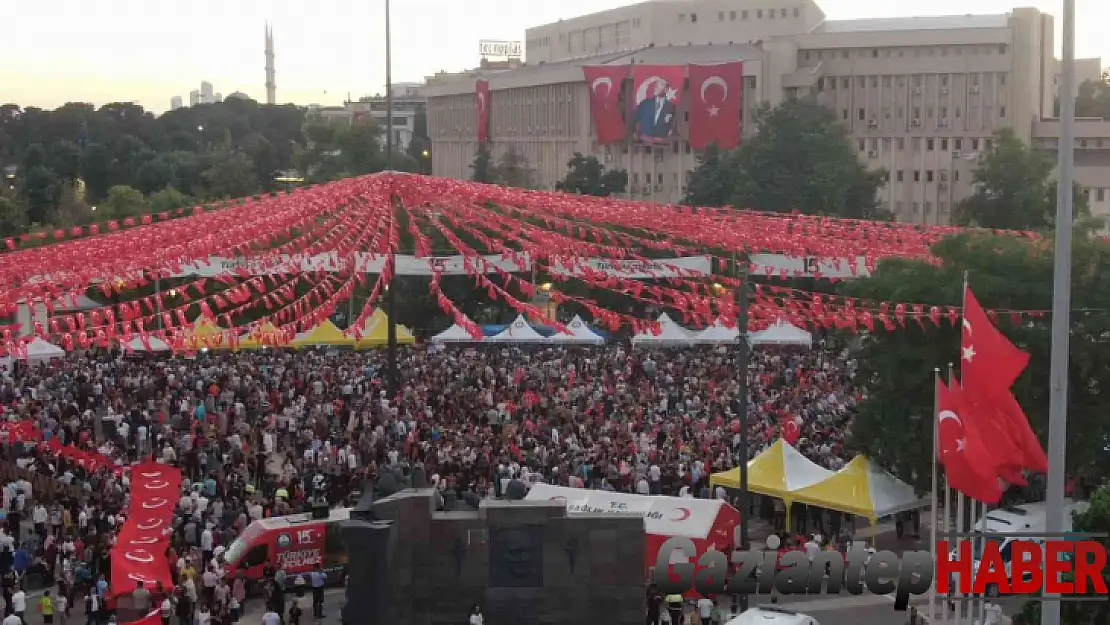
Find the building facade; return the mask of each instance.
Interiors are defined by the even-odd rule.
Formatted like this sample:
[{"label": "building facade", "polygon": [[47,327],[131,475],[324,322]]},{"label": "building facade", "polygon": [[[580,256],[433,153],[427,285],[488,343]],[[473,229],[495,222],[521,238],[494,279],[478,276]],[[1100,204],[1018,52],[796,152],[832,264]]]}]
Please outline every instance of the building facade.
[{"label": "building facade", "polygon": [[170,109],[175,110],[179,109],[183,107],[183,101],[181,96],[173,96],[171,99]]},{"label": "building facade", "polygon": [[[408,149],[415,135],[418,115],[426,111],[426,101],[422,93],[422,85],[415,83],[406,83],[402,85],[394,85],[392,107],[393,142],[397,149],[403,151]],[[382,134],[388,130],[389,110],[387,99],[382,96],[374,96],[346,102],[343,106],[333,106],[325,107],[314,105],[308,107],[308,116],[340,123],[353,123],[368,119],[373,120]]]},{"label": "building facade", "polygon": [[[489,136],[495,158],[510,148],[526,158],[539,185],[549,189],[565,175],[566,162],[577,152],[598,157],[606,166],[628,170],[631,198],[661,202],[679,202],[698,159],[686,142],[688,113],[680,102],[676,141],[666,148],[640,146],[627,141],[603,146],[596,144],[582,66],[605,64],[676,64],[745,61],[743,120],[749,120],[760,104],[776,105],[788,97],[813,97],[830,108],[848,128],[863,163],[890,171],[889,183],[880,192],[881,203],[900,220],[930,224],[947,222],[956,203],[972,193],[972,174],[996,131],[1010,127],[1025,141],[1052,148],[1058,63],[1053,55],[1053,17],[1025,7],[1003,15],[829,21],[812,0],[656,0],[528,29],[526,40],[526,67],[501,71],[475,70],[450,79],[440,77],[426,89],[434,174],[465,179],[477,148],[475,79],[489,79],[491,92]],[[1083,119],[1078,134],[1089,142],[1076,158],[1078,184],[1106,197],[1105,210],[1110,211],[1110,123]],[[1098,61],[1084,64],[1081,81]],[[742,132],[748,137],[755,129],[746,122]]]}]

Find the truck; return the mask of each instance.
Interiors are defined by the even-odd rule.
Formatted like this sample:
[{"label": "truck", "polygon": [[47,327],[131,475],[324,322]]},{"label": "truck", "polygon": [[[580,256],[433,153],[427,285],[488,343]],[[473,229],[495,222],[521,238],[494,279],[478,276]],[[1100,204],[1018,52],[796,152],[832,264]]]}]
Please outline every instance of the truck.
[{"label": "truck", "polygon": [[329,511],[327,517],[306,513],[266,518],[252,522],[231,544],[222,555],[225,572],[231,578],[241,575],[249,582],[261,582],[267,566],[284,571],[290,580],[301,574],[308,574],[319,564],[326,576],[329,585],[342,583],[345,578],[348,557],[339,530],[341,522],[351,518],[351,508],[336,508]]}]

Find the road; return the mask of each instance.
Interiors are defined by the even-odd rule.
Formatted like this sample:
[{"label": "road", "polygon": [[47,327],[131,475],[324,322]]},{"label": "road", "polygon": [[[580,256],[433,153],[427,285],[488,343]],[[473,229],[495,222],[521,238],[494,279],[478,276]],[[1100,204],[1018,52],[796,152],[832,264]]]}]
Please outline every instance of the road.
[{"label": "road", "polygon": [[[812,615],[821,625],[903,625],[907,617],[905,613],[896,613],[893,608],[894,600],[892,596],[865,594],[861,595],[833,597],[825,596],[800,596],[782,597],[776,607]],[[340,625],[340,611],[344,601],[345,589],[331,589],[326,592],[325,605],[325,618],[322,622],[309,618],[302,620],[303,624]],[[248,603],[241,625],[254,625],[260,622],[264,611],[259,600]],[[1003,606],[1007,614],[1013,614],[1022,605],[1020,601],[1010,600]],[[751,606],[770,605],[770,597],[758,596],[751,598]],[[910,603],[925,613],[928,599],[918,597]],[[311,598],[307,595],[300,605],[308,617],[311,613]],[[939,617],[935,625],[942,625],[945,621]],[[949,617],[948,623],[952,623],[955,617]]]}]

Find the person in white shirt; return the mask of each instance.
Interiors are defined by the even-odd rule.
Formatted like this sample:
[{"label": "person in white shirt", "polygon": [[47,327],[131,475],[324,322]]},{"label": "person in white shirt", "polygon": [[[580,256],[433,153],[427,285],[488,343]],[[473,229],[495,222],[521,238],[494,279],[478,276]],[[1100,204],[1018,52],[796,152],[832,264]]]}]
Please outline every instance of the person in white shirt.
[{"label": "person in white shirt", "polygon": [[14,613],[16,615],[22,620],[24,619],[24,615],[26,608],[26,594],[22,589],[18,589],[12,594],[11,601],[11,606]]},{"label": "person in white shirt", "polygon": [[[280,625],[281,621],[281,617],[275,611],[269,611],[264,614],[262,618],[261,625]],[[4,625],[12,625],[14,624],[9,624],[5,621]],[[18,621],[17,623],[13,625],[19,625]]]},{"label": "person in white shirt", "polygon": [[807,556],[811,562],[820,554],[820,546],[815,536],[811,536],[809,540],[803,545]]},{"label": "person in white shirt", "polygon": [[20,617],[14,614],[13,614],[4,618],[1,625],[24,625]]},{"label": "person in white shirt", "polygon": [[714,599],[711,597],[702,597],[697,602],[697,610],[701,625],[710,625],[713,609],[715,605]]}]

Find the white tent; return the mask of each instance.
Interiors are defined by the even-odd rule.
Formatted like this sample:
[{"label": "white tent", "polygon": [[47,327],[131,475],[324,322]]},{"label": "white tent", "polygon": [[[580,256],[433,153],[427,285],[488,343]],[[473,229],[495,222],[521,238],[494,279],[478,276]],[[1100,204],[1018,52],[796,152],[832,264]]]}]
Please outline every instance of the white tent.
[{"label": "white tent", "polygon": [[26,345],[26,352],[22,359],[31,362],[43,362],[55,358],[60,358],[64,357],[65,353],[63,349],[37,337]]},{"label": "white tent", "polygon": [[594,344],[599,345],[604,343],[604,338],[594,332],[580,317],[576,315],[571,322],[566,325],[568,333],[557,332],[548,339],[551,343],[568,344]]},{"label": "white tent", "polygon": [[706,344],[734,343],[739,340],[740,332],[737,326],[730,328],[725,325],[720,318],[713,325],[699,332],[694,333],[696,342]]},{"label": "white tent", "polygon": [[171,350],[171,346],[163,340],[152,336],[147,338],[145,345],[141,337],[135,337],[125,345],[131,350],[137,352],[161,352]]},{"label": "white tent", "polygon": [[516,343],[541,343],[547,340],[532,328],[527,322],[523,315],[518,315],[518,317],[503,331],[493,336],[485,338],[485,342]]},{"label": "white tent", "polygon": [[663,312],[657,320],[660,327],[660,334],[656,335],[649,331],[637,333],[632,339],[633,345],[646,347],[657,346],[672,346],[689,345],[695,342],[695,337],[690,331],[676,323]]},{"label": "white tent", "polygon": [[476,342],[480,340],[473,337],[468,331],[458,324],[454,324],[444,331],[432,337],[430,341],[434,343],[453,343]]},{"label": "white tent", "polygon": [[750,335],[750,344],[755,345],[787,345],[812,346],[812,336],[809,331],[799,328],[779,319],[775,324],[761,331]]}]

